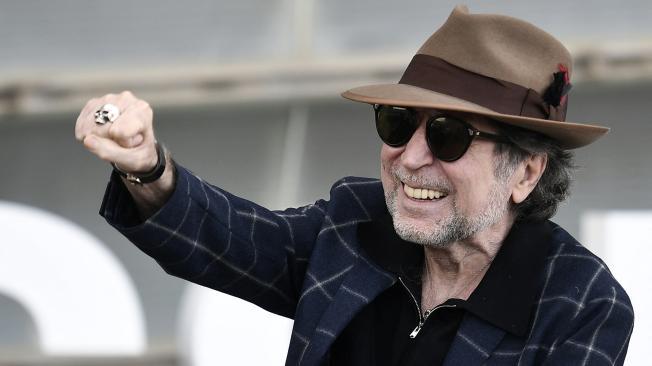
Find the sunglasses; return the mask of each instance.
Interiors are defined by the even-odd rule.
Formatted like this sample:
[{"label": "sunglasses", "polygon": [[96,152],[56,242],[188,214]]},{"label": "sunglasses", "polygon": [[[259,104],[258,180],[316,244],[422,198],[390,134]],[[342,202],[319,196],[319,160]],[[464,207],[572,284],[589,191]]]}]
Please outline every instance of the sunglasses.
[{"label": "sunglasses", "polygon": [[[510,143],[505,137],[477,130],[464,120],[445,114],[435,114],[426,121],[426,141],[433,154],[437,159],[447,162],[453,162],[462,157],[468,149],[475,137],[480,137],[503,143]],[[419,114],[415,109],[384,105],[374,105],[377,132],[384,143],[393,147],[405,146],[419,126],[420,122]]]}]

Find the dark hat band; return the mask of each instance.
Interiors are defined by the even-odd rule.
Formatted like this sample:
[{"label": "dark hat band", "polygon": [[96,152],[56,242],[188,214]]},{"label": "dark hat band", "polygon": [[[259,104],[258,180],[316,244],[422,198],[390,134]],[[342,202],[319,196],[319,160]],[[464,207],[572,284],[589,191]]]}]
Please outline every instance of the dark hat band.
[{"label": "dark hat band", "polygon": [[540,94],[533,90],[514,83],[485,76],[460,68],[434,56],[422,54],[417,54],[413,58],[404,73],[399,83],[415,86],[462,99],[490,109],[499,113],[543,119],[561,121],[565,120],[567,102],[555,107],[549,106],[544,100]]}]

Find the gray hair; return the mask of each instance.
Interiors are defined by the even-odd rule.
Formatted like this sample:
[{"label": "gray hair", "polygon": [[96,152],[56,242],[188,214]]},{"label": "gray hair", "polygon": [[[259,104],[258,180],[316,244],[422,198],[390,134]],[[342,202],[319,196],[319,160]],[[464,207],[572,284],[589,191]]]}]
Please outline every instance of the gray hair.
[{"label": "gray hair", "polygon": [[512,206],[516,217],[516,221],[536,221],[549,219],[556,213],[559,203],[563,201],[569,196],[573,173],[575,168],[572,152],[562,149],[550,138],[538,133],[502,123],[497,123],[498,131],[501,135],[506,136],[511,143],[503,144],[496,144],[496,151],[498,158],[494,172],[497,178],[505,178],[511,176],[518,165],[530,156],[543,154],[547,156],[547,165],[536,187],[523,202]]}]

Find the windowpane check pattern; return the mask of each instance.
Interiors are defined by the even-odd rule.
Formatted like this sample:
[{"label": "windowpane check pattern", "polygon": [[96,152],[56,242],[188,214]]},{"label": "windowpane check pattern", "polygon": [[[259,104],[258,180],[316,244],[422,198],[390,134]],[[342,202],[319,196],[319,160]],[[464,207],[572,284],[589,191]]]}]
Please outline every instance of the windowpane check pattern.
[{"label": "windowpane check pattern", "polygon": [[[321,365],[329,363],[329,349],[336,337],[363,307],[396,282],[396,278],[371,261],[361,249],[357,237],[357,226],[387,211],[381,184],[375,179],[347,177],[335,183],[331,189],[329,201],[320,200],[311,205],[274,212],[209,184],[177,164],[178,179],[174,193],[162,209],[145,222],[139,220],[133,201],[117,175],[112,175],[100,211],[101,215],[140,249],[155,260],[167,273],[252,302],[272,312],[295,320],[286,365]],[[467,313],[452,344],[445,365],[622,365],[633,326],[633,311],[628,297],[601,260],[587,250],[561,228],[551,224],[553,242],[540,278],[538,297],[533,302],[530,332],[524,337],[519,337]]]}]

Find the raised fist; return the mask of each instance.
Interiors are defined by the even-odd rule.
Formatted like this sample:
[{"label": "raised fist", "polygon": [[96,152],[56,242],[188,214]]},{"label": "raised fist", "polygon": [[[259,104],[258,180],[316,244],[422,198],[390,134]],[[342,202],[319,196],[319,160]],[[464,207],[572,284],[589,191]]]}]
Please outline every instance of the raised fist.
[{"label": "raised fist", "polygon": [[[148,103],[136,97],[129,91],[125,91],[119,94],[109,94],[89,100],[82,110],[76,122],[75,131],[76,139],[81,142],[91,152],[103,160],[115,163],[121,170],[132,173],[142,173],[151,171],[157,164],[156,140],[153,129],[153,112]],[[103,124],[96,122],[95,113],[107,103],[116,106],[119,111],[118,117],[112,122],[107,122]]]}]

